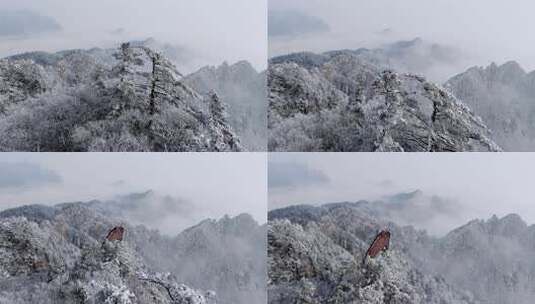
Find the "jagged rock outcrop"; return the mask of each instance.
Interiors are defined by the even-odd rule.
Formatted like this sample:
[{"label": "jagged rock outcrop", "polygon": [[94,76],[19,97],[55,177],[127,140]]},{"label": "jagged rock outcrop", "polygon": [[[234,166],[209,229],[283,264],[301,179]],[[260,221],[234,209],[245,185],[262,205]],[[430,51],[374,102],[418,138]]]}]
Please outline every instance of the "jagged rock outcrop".
[{"label": "jagged rock outcrop", "polygon": [[528,73],[523,70],[518,63],[512,61],[499,66],[494,63],[487,67],[473,67],[464,72],[453,77],[445,83],[446,88],[468,105],[477,115],[481,116],[493,133],[493,138],[505,151],[533,151],[535,147],[535,72]]},{"label": "jagged rock outcrop", "polygon": [[528,226],[516,213],[500,218],[495,216],[488,220],[475,220],[452,231],[442,239],[438,249],[440,252],[437,271],[441,271],[446,277],[469,289],[476,295],[490,303],[517,303],[526,304],[531,303],[535,293],[535,265],[532,258],[535,251],[535,226]]},{"label": "jagged rock outcrop", "polygon": [[213,91],[218,94],[221,98],[229,107],[229,123],[239,136],[244,146],[251,151],[266,151],[267,147],[267,126],[266,77],[266,73],[258,73],[247,61],[241,61],[231,65],[224,63],[218,67],[209,66],[205,67],[185,77],[184,82],[195,89],[199,92],[208,94]]},{"label": "jagged rock outcrop", "polygon": [[160,53],[143,46],[135,46],[125,43],[116,51],[100,49],[67,51],[54,54],[38,53],[25,54],[0,60],[0,142],[0,150],[7,151],[238,151],[243,148],[226,120],[216,119],[209,106],[215,96],[202,95],[187,85],[172,63]]},{"label": "jagged rock outcrop", "polygon": [[352,51],[335,51],[322,54],[300,53],[278,57],[271,60],[268,74],[269,104],[268,128],[270,133],[268,145],[270,151],[499,151],[500,149],[490,138],[490,134],[484,123],[465,106],[449,93],[419,76],[408,74],[399,74],[390,70],[384,70],[380,65],[369,61]]},{"label": "jagged rock outcrop", "polygon": [[[168,268],[173,269],[189,282],[200,288],[216,290],[220,301],[226,303],[266,303],[266,226],[260,226],[249,214],[243,214],[233,218],[225,217],[219,220],[206,220],[197,225],[182,232],[174,239],[176,250],[175,258]],[[199,276],[200,271],[203,275]]]},{"label": "jagged rock outcrop", "polygon": [[[100,204],[68,203],[49,207],[37,205],[21,207],[0,212],[0,303],[147,303],[203,304],[208,303],[265,303],[265,228],[261,227],[247,214],[234,218],[226,217],[219,221],[206,221],[173,237],[162,235],[155,230],[150,230],[143,226],[135,226],[113,217],[109,217],[103,208],[92,208]],[[105,240],[110,229],[119,224],[124,228],[123,240]]]}]

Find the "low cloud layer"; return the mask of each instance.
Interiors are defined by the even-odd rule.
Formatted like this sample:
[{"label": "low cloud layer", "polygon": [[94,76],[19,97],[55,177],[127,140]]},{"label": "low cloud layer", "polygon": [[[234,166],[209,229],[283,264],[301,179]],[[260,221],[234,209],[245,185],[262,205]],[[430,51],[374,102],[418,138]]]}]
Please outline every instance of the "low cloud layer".
[{"label": "low cloud layer", "polygon": [[269,10],[296,10],[322,19],[330,28],[329,34],[319,33],[305,37],[296,37],[292,39],[271,39],[269,46],[270,56],[299,51],[320,52],[339,49],[373,48],[400,40],[409,40],[419,37],[428,42],[446,46],[455,46],[465,57],[456,59],[465,60],[462,66],[454,66],[455,71],[448,71],[450,77],[472,66],[479,65],[487,65],[493,62],[501,64],[511,60],[518,61],[524,69],[530,71],[535,69],[535,43],[531,36],[530,30],[535,24],[532,14],[535,9],[535,2],[523,0],[499,1],[473,0],[474,1],[426,0],[411,0],[403,1],[381,0],[370,1],[336,0],[331,1],[317,0],[269,0]]},{"label": "low cloud layer", "polygon": [[55,171],[47,169],[39,165],[30,163],[10,163],[0,162],[0,190],[21,190],[25,188],[39,188],[44,186],[58,184],[62,182],[62,179]]},{"label": "low cloud layer", "polygon": [[[218,65],[224,61],[233,62],[244,60],[251,62],[258,70],[265,69],[267,44],[267,1],[233,0],[161,0],[155,1],[131,0],[104,0],[82,1],[48,0],[19,0],[15,1],[0,1],[0,11],[29,11],[52,18],[62,26],[62,31],[46,35],[31,36],[23,39],[5,39],[0,36],[0,58],[28,51],[44,51],[53,52],[68,49],[108,48],[118,46],[121,42],[146,39],[152,37],[159,41],[191,50],[198,55],[195,59],[202,60],[202,65]],[[6,21],[0,18],[0,31]],[[40,20],[32,16],[32,21]],[[199,68],[201,64],[197,64],[195,68]]]},{"label": "low cloud layer", "polygon": [[35,12],[28,10],[2,10],[0,13],[0,37],[10,37],[14,38],[60,31],[62,28],[60,24],[54,19],[50,17],[41,15]]},{"label": "low cloud layer", "polygon": [[185,229],[195,225],[207,216],[203,213],[206,209],[193,201],[169,195],[163,195],[151,190],[143,192],[116,196],[109,200],[93,201],[89,203],[93,208],[101,211],[109,216],[121,218],[134,225],[143,225],[152,229],[156,229],[161,232],[168,235],[175,235],[179,232]]},{"label": "low cloud layer", "polygon": [[[330,183],[316,184],[312,187],[306,186],[307,177],[292,181],[293,187],[269,189],[269,208],[273,209],[296,204],[307,204],[318,205],[333,202],[354,202],[362,200],[388,202],[392,203],[393,217],[403,224],[410,224],[438,234],[450,230],[475,218],[488,219],[494,214],[500,217],[513,213],[519,214],[528,224],[535,224],[535,213],[532,200],[535,194],[532,182],[535,178],[535,155],[510,153],[504,154],[410,154],[372,153],[278,153],[270,155],[270,168],[275,163],[293,164],[298,167],[305,166],[308,170],[322,172]],[[299,175],[293,175],[295,179],[299,179]]]},{"label": "low cloud layer", "polygon": [[207,218],[217,219],[225,215],[236,216],[243,213],[251,214],[259,223],[265,223],[267,215],[267,166],[265,154],[261,153],[85,153],[78,154],[60,153],[4,153],[0,158],[0,210],[31,204],[39,204],[52,205],[67,202],[88,202],[93,200],[116,203],[117,208],[126,208],[128,218],[135,222],[176,234],[177,230],[193,225]]},{"label": "low cloud layer", "polygon": [[472,214],[469,206],[463,206],[458,200],[440,196],[427,194],[419,190],[414,191],[398,193],[394,195],[388,195],[374,203],[381,207],[382,211],[381,214],[385,214],[387,218],[397,224],[402,226],[409,225],[416,227],[418,229],[424,229],[431,234],[436,235],[444,235],[450,231],[451,227],[455,227],[464,224],[465,217],[463,216],[463,212]]},{"label": "low cloud layer", "polygon": [[291,10],[270,10],[268,14],[268,32],[270,37],[294,37],[316,33],[328,32],[330,28],[323,20],[317,17],[305,14],[299,11]]},{"label": "low cloud layer", "polygon": [[269,162],[268,185],[269,189],[293,189],[303,187],[307,187],[323,185],[329,183],[329,179],[322,171],[309,167],[306,165],[298,163],[284,162]]}]

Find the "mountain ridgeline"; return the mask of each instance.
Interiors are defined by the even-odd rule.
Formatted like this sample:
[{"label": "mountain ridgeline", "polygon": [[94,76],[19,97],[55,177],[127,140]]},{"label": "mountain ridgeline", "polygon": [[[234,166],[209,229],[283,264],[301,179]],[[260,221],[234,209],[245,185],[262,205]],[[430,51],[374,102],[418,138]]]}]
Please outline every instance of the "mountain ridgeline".
[{"label": "mountain ridgeline", "polygon": [[472,67],[465,72],[455,76],[448,80],[445,86],[479,115],[493,132],[493,138],[505,151],[535,151],[535,71],[528,73],[522,69],[517,62],[512,61],[499,66],[494,63],[487,67]]},{"label": "mountain ridgeline", "polygon": [[[231,80],[236,80],[236,90],[218,90],[218,79],[213,79],[214,83],[206,83],[201,93],[193,87],[162,52],[152,49],[149,42],[124,43],[119,49],[98,49],[65,51],[52,54],[40,52],[17,55],[0,60],[0,150],[5,151],[225,151],[236,151],[260,149],[261,141],[257,139],[258,126],[254,128],[250,126],[260,114],[256,113],[249,120],[250,112],[260,111],[257,101],[235,96],[234,91],[240,91],[240,77],[249,78],[254,72],[257,78],[262,79],[256,71],[230,70]],[[245,146],[236,132],[247,132]],[[248,83],[249,88],[243,88],[244,95],[257,87]],[[231,104],[230,119],[227,111],[227,102]],[[187,79],[197,79],[195,74]],[[220,86],[232,86],[227,83]]]},{"label": "mountain ridgeline", "polygon": [[[258,225],[250,216],[245,214],[232,218],[227,216],[219,220],[206,220],[173,236],[163,235],[142,225],[133,225],[120,218],[110,216],[104,207],[114,203],[100,204],[94,203],[69,203],[52,206],[30,205],[0,212],[0,303],[117,303],[121,304],[148,303],[202,304],[207,303],[266,303],[265,275],[266,247],[266,227]],[[110,229],[119,225],[125,228],[124,240],[120,241],[107,241],[106,236]],[[112,212],[117,210],[111,206]]]},{"label": "mountain ridgeline", "polygon": [[[274,210],[269,213],[268,232],[268,303],[467,303],[485,303],[494,304],[531,303],[535,292],[535,265],[531,258],[535,250],[535,226],[529,226],[517,215],[512,214],[502,218],[493,217],[488,220],[474,220],[440,237],[429,236],[424,230],[418,230],[410,226],[400,226],[384,217],[383,207],[375,208],[374,203],[363,202],[329,204],[316,207],[303,205]],[[390,249],[375,258],[363,261],[364,254],[377,233],[387,228],[391,233]]]},{"label": "mountain ridgeline", "polygon": [[243,144],[251,151],[265,151],[267,144],[267,130],[266,73],[259,73],[246,61],[241,61],[231,65],[224,63],[217,67],[205,67],[189,75],[184,78],[185,83],[202,93],[216,92],[228,106],[228,119],[230,124],[239,136]]}]

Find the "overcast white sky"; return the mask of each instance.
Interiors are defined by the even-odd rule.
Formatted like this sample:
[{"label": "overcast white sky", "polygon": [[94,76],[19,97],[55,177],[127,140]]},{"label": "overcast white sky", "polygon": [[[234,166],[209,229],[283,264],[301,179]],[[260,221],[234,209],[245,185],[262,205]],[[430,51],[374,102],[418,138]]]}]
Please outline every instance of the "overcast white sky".
[{"label": "overcast white sky", "polygon": [[[535,1],[527,0],[494,1],[482,0],[467,0],[463,1],[441,0],[375,0],[371,1],[359,0],[269,0],[269,10],[292,10],[302,12],[320,18],[329,25],[331,31],[297,37],[280,39],[270,39],[270,55],[276,55],[300,50],[323,51],[335,49],[367,47],[393,40],[408,39],[419,37],[431,42],[435,42],[457,47],[469,55],[475,57],[473,64],[487,64],[493,61],[500,63],[510,60],[519,61],[524,68],[530,70],[535,69],[535,37],[532,33],[535,23],[533,16],[535,9]],[[390,29],[387,35],[379,33],[386,29]]]},{"label": "overcast white sky", "polygon": [[[120,39],[141,39],[152,37],[162,41],[184,46],[192,49],[206,58],[208,64],[218,64],[225,60],[231,62],[245,59],[254,64],[257,69],[264,69],[266,64],[267,40],[267,2],[263,0],[128,0],[103,0],[81,1],[55,0],[27,0],[7,1],[0,1],[0,11],[27,9],[55,19],[63,28],[63,32],[24,39],[0,39],[0,56],[4,56],[22,51],[40,50],[51,51],[74,48],[106,47]],[[118,29],[124,29],[124,33],[116,37],[110,33]]]},{"label": "overcast white sky", "polygon": [[293,204],[321,204],[329,202],[356,201],[365,199],[372,200],[389,195],[421,189],[426,195],[437,195],[457,202],[466,209],[458,210],[464,214],[463,222],[476,218],[487,219],[494,214],[502,216],[512,213],[517,213],[530,224],[535,224],[535,153],[410,153],[406,154],[386,153],[272,153],[269,157],[269,205],[270,209]]},{"label": "overcast white sky", "polygon": [[141,192],[151,189],[162,195],[170,195],[179,199],[184,199],[206,211],[198,221],[208,218],[219,218],[226,214],[233,216],[243,213],[251,213],[259,223],[265,223],[267,203],[267,156],[263,153],[119,153],[34,153],[1,153],[0,158],[0,210],[19,205],[40,203],[46,204],[97,199],[106,199],[133,192]]}]

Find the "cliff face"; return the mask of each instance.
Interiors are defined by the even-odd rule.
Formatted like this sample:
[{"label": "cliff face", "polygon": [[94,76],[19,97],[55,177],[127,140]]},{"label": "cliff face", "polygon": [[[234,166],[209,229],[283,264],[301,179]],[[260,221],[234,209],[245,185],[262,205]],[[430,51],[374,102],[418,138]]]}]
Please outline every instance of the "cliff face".
[{"label": "cliff face", "polygon": [[[107,215],[107,211],[94,202],[92,204],[80,203],[70,203],[48,207],[37,205],[7,210],[0,213],[0,303],[188,303],[193,304],[216,303],[265,303],[265,228],[259,226],[248,214],[233,218],[227,217],[218,221],[208,220],[173,237],[162,235],[141,225],[133,226],[123,220]],[[118,225],[125,227],[125,235],[123,241],[109,241],[105,239],[109,230]]]},{"label": "cliff face", "polygon": [[515,62],[509,62],[500,66],[493,64],[485,68],[477,67],[470,68],[465,72],[455,76],[446,82],[446,86],[452,93],[461,99],[479,115],[493,132],[493,137],[497,143],[507,151],[534,151],[535,145],[535,72],[527,73]]},{"label": "cliff face", "polygon": [[215,94],[201,95],[183,82],[182,76],[168,59],[158,52],[144,46],[133,46],[127,43],[116,50],[81,50],[61,52],[56,54],[32,53],[11,57],[0,61],[0,146],[0,150],[37,151],[238,151],[242,149],[240,142],[228,123],[222,102]]}]

